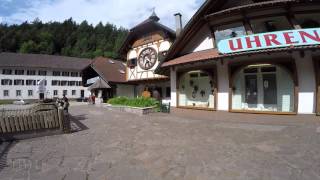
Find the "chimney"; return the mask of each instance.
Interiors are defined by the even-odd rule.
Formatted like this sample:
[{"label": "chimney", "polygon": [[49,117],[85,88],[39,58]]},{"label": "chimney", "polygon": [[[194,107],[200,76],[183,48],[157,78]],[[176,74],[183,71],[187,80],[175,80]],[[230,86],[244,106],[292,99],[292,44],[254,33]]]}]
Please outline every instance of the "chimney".
[{"label": "chimney", "polygon": [[174,13],[176,25],[176,32],[177,38],[179,36],[182,30],[182,17],[181,13],[176,13],[175,15]]}]

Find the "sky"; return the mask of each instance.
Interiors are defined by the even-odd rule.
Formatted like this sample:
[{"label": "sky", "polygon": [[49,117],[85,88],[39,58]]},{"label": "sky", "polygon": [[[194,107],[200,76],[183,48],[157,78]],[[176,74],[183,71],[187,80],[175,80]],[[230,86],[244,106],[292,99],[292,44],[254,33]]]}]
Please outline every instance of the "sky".
[{"label": "sky", "polygon": [[104,24],[108,22],[116,25],[119,27],[130,28],[146,19],[151,15],[153,8],[155,8],[155,12],[160,18],[160,22],[174,29],[175,25],[174,14],[180,12],[183,16],[183,23],[186,24],[192,16],[199,8],[203,4],[204,0],[0,0],[0,23],[17,24],[27,21],[31,22],[38,17],[42,22],[56,21],[60,22],[71,17],[77,22],[79,23],[86,19],[90,24],[97,25],[100,21]]}]

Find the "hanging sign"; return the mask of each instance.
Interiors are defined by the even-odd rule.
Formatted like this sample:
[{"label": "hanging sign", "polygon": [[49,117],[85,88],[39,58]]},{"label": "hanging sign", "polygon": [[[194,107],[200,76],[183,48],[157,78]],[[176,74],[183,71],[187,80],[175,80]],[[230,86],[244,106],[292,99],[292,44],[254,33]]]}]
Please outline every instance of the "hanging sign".
[{"label": "hanging sign", "polygon": [[235,53],[239,52],[255,50],[275,48],[295,46],[316,45],[320,45],[320,28],[314,28],[310,29],[302,29],[296,30],[280,31],[264,33],[245,36],[228,39],[222,40],[218,43],[218,49],[220,53],[225,54]]}]

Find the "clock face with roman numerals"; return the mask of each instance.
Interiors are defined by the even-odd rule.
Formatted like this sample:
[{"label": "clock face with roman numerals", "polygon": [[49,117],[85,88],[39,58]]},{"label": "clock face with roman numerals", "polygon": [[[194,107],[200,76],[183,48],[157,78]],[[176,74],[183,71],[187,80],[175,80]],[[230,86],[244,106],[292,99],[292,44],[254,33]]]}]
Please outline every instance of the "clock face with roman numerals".
[{"label": "clock face with roman numerals", "polygon": [[155,49],[151,48],[147,48],[145,49],[140,53],[138,61],[139,66],[144,70],[148,70],[152,68],[156,64],[157,58],[157,53]]}]

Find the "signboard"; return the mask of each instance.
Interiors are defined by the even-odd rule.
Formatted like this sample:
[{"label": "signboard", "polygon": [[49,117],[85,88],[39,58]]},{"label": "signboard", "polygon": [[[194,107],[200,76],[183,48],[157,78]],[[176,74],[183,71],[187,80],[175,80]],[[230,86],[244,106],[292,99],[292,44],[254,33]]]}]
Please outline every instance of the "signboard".
[{"label": "signboard", "polygon": [[228,39],[222,40],[218,44],[218,48],[219,52],[223,54],[227,54],[247,51],[256,50],[275,48],[288,47],[295,46],[316,45],[320,45],[320,28],[314,28],[310,29],[302,29],[296,30],[280,31],[256,34]]}]

